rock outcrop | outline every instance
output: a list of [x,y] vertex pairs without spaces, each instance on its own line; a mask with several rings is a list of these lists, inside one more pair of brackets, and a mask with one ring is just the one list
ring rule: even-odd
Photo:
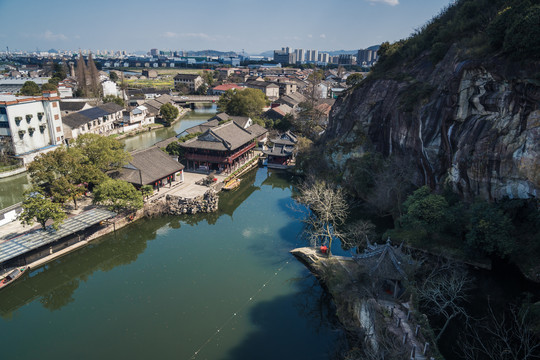
[[177,196],[167,195],[165,203],[165,213],[172,215],[191,214],[216,212],[218,208],[219,197],[215,191],[211,189],[201,196],[194,198],[185,198]]
[[458,193],[468,199],[479,195],[487,199],[495,199],[507,196],[513,198],[539,197],[540,183],[540,82],[538,78],[538,68],[524,68],[499,58],[482,61],[463,61],[464,55],[454,45],[435,67],[427,55],[420,57],[412,67],[395,69],[382,79],[369,78],[339,98],[332,110],[328,127],[323,140],[326,145],[328,163],[346,176],[349,159],[361,156],[368,149],[379,151],[385,155],[412,155],[415,160],[416,176],[414,180],[417,185],[429,184],[434,188],[448,181]]

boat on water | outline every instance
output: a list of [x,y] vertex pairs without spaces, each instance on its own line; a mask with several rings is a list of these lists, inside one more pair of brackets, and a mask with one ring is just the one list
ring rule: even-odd
[[28,267],[18,267],[8,273],[0,280],[0,290],[6,287],[20,277],[27,271]]
[[227,190],[228,191],[236,189],[240,184],[241,179],[233,179],[229,181],[223,186],[223,190]]

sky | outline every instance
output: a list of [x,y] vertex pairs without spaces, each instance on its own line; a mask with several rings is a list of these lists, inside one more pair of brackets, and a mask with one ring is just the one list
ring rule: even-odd
[[148,51],[152,48],[163,50],[205,50],[234,51],[238,53],[255,54],[284,47],[325,50],[354,50],[361,49],[387,41],[393,42],[408,36],[447,6],[452,0],[232,0],[128,0],[96,0],[86,1],[46,0],[27,0],[23,2],[12,0],[0,0],[0,51],[5,51],[7,45],[11,51],[20,50],[28,51],[56,49],[61,50],[107,50]]

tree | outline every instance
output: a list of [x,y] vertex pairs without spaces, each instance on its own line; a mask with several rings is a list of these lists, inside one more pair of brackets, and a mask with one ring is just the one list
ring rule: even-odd
[[364,78],[364,76],[360,73],[353,73],[347,77],[346,82],[347,85],[352,86],[359,84]]
[[127,211],[134,211],[143,207],[143,195],[131,184],[122,180],[108,179],[94,188],[93,194],[94,198],[93,203],[98,204],[105,205],[109,210],[117,212],[122,210]]
[[175,120],[178,116],[179,114],[179,110],[173,105],[169,103],[165,103],[167,104],[163,104],[160,108],[160,114],[163,119],[166,126],[170,126],[171,122]]
[[125,107],[125,104],[123,99],[117,96],[112,95],[108,95],[103,97],[103,102],[106,103],[111,103],[111,102],[119,105],[120,106]]
[[462,317],[468,318],[464,305],[468,300],[468,292],[472,286],[472,281],[467,275],[466,271],[456,264],[448,262],[443,262],[433,267],[417,290],[422,307],[430,314],[441,318],[443,322],[442,326],[438,331],[436,337],[437,342],[448,327],[449,323],[455,318]]
[[343,234],[339,229],[346,219],[348,212],[348,205],[345,199],[345,195],[341,188],[337,188],[324,181],[311,179],[299,185],[299,197],[296,199],[307,207],[307,212],[302,220],[305,225],[305,234],[309,239],[312,246],[327,245],[328,249],[328,254],[331,255],[331,247],[334,239],[343,239]]
[[228,90],[220,97],[218,104],[218,111],[226,113],[233,116],[247,116],[253,118],[260,115],[264,106],[266,106],[268,101],[265,94],[261,90],[248,88],[240,91]]
[[62,222],[67,217],[59,204],[54,202],[43,194],[39,188],[35,187],[25,192],[25,197],[22,204],[23,211],[19,214],[19,219],[23,224],[32,225],[36,220],[45,230],[46,222],[50,219],[54,220],[52,226],[56,231]]
[[56,150],[40,155],[29,165],[28,170],[33,184],[40,187],[45,195],[53,197],[56,202],[64,203],[70,198],[73,202],[76,209],[77,207],[77,198],[84,194],[86,190],[85,183],[98,183],[107,176],[89,163],[77,148],[57,148]]
[[42,93],[39,87],[35,82],[31,81],[26,81],[20,90],[21,95],[31,96],[35,96],[43,94]]
[[90,89],[92,96],[96,97],[100,97],[102,90],[100,79],[99,72],[93,60],[92,54],[90,53],[88,57],[87,66],[88,71],[87,74],[88,78],[89,76]]
[[431,193],[431,189],[426,185],[417,190],[407,198],[403,205],[406,214],[402,218],[402,224],[414,227],[420,226],[431,232],[436,232],[441,230],[445,226],[449,206],[446,200],[443,196]]
[[118,81],[119,79],[118,74],[117,76],[116,72],[112,71],[109,74],[110,80],[114,82]]
[[154,190],[152,186],[150,185],[144,185],[141,187],[141,191],[143,198],[147,198],[152,195]]
[[210,87],[214,84],[214,72],[206,70],[205,70],[200,74],[204,81],[207,85],[207,88]]
[[52,83],[49,82],[44,84],[41,87],[41,91],[58,91],[58,90],[57,86]]
[[466,240],[469,247],[477,249],[489,255],[495,255],[504,257],[512,253],[515,247],[515,241],[512,235],[514,229],[510,219],[499,209],[494,205],[484,202],[474,204],[471,208],[470,223],[470,230],[466,236]]
[[89,89],[88,88],[88,80],[87,74],[88,70],[87,70],[85,61],[81,52],[79,52],[79,56],[77,60],[76,67],[76,75],[78,88],[77,90],[81,95],[85,97],[88,96]]
[[84,163],[94,166],[99,170],[104,173],[111,170],[117,169],[128,163],[131,159],[131,155],[124,149],[124,144],[114,138],[103,136],[96,134],[88,133],[80,135],[73,143],[73,146],[79,150],[84,157]]
[[356,248],[359,253],[361,248],[365,248],[368,240],[370,236],[374,235],[375,231],[375,225],[369,220],[364,220],[360,219],[352,223],[347,226],[346,231],[342,240],[342,246],[345,250],[355,248]]
[[538,319],[531,315],[531,305],[527,304],[520,309],[512,305],[507,312],[495,312],[489,303],[488,308],[488,315],[486,319],[467,324],[467,329],[464,333],[461,349],[464,360],[476,360],[480,359],[493,360],[531,360],[540,358],[540,340],[537,333],[533,329],[538,326]]

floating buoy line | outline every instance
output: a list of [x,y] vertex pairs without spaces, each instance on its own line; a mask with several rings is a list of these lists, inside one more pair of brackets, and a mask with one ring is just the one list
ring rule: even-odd
[[223,330],[225,326],[239,314],[255,299],[256,295],[262,291],[289,263],[287,260],[282,266],[275,271],[273,275],[256,290],[243,305],[234,312],[232,314],[227,320],[225,320],[221,326],[199,347],[189,359],[195,359],[204,348]]

